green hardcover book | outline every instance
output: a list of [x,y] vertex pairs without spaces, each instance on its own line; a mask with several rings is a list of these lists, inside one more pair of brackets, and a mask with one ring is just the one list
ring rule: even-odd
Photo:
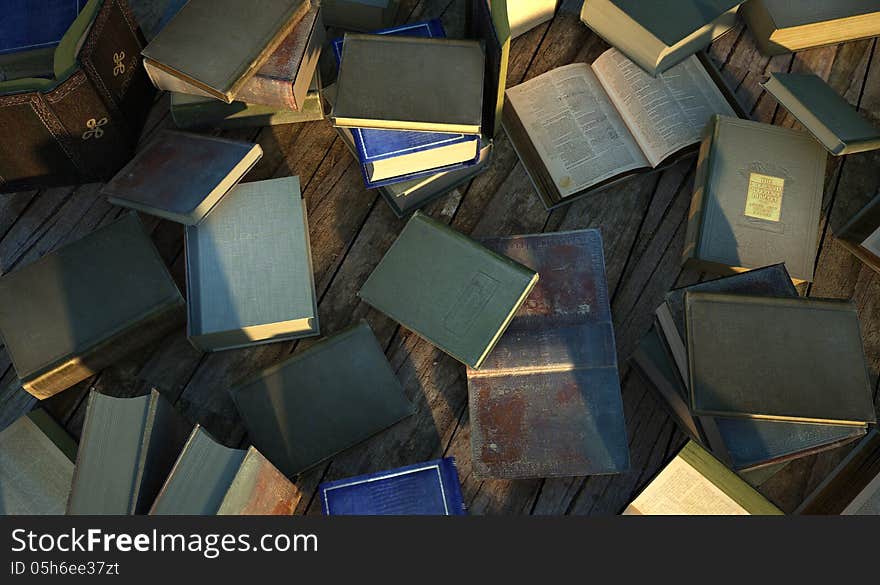
[[761,51],[769,56],[880,35],[880,1],[876,0],[750,0],[743,5],[741,13]]
[[192,428],[155,389],[148,395],[132,398],[117,398],[101,394],[93,390],[90,394],[67,509],[67,514],[106,515],[143,514],[147,513],[178,455]]
[[489,250],[466,236],[420,212],[416,212],[358,293],[361,299],[391,317],[461,362],[475,369],[480,367],[538,280],[538,274],[516,262]]
[[[439,38],[424,38],[378,35],[346,34],[344,42],[345,59],[341,62],[338,76],[336,101],[330,116],[336,126],[400,130],[477,134],[481,132],[485,59],[480,43],[476,41]],[[390,91],[395,99],[389,99]]]
[[0,515],[64,515],[74,468],[73,460],[76,456],[76,444],[66,431],[43,410],[38,409],[18,419],[0,432]]
[[273,466],[253,446],[247,450],[230,448],[218,443],[200,426],[196,425],[176,461],[150,511],[150,515],[288,515],[292,513],[299,495],[297,488]]
[[823,193],[827,153],[808,133],[755,122],[716,115],[707,128],[700,151],[682,261],[696,269],[723,274],[729,274],[783,262],[795,282],[812,282],[819,240],[819,224]]
[[188,227],[185,235],[188,301],[188,334],[191,342],[201,351],[212,351],[292,339],[319,334],[319,328],[306,211],[297,176],[241,184],[235,187],[200,224]]
[[863,262],[876,271],[880,273],[880,193],[873,200],[841,228],[840,232],[836,234],[837,240],[841,243]]
[[234,140],[169,130],[163,130],[124,167],[101,191],[111,203],[188,225],[193,225],[201,221],[221,199],[263,156],[260,145]]
[[252,443],[289,478],[383,430],[412,413],[412,408],[371,329],[364,321],[323,341],[293,356],[233,389],[231,393]]
[[737,10],[744,0],[678,0],[659,3],[640,0],[585,0],[581,12],[581,20],[610,44],[625,54],[651,75],[655,76],[709,45],[713,40],[735,27]]
[[482,41],[485,51],[485,67],[483,97],[483,135],[492,138],[498,136],[502,128],[502,112],[504,104],[510,45],[512,34],[508,16],[509,0],[471,0],[470,21],[470,37]]
[[686,294],[685,302],[690,380],[690,398],[692,409],[696,414],[857,426],[863,427],[876,422],[871,385],[868,376],[856,308],[852,302],[803,298],[774,298],[700,292]]
[[400,0],[322,0],[321,5],[326,26],[367,32],[387,28],[393,25]]
[[184,301],[158,252],[135,214],[130,213],[82,238],[0,278],[0,331],[24,389],[40,399],[47,398],[89,377],[128,353],[149,344],[177,328],[184,315]]
[[823,80],[814,74],[780,73],[771,73],[769,79],[762,86],[775,98],[834,156],[873,150],[880,148],[880,131],[861,115]]
[[708,452],[693,441],[689,441],[682,449],[623,511],[623,515],[782,515],[781,511],[742,479],[728,469]]

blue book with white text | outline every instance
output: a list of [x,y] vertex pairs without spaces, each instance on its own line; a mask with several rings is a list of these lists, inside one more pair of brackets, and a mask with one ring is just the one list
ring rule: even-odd
[[363,475],[321,484],[318,489],[324,515],[465,515],[458,473],[453,458],[444,458],[382,472]]
[[57,45],[85,4],[87,0],[3,0],[0,12],[0,54],[12,53],[34,49],[53,47]]

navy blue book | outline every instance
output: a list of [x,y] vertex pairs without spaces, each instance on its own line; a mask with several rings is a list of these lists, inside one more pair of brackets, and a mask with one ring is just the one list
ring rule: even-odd
[[[480,143],[479,135],[472,135],[426,132],[362,129],[341,129],[348,132],[356,150],[367,187],[373,188],[458,169],[475,164],[479,161]],[[376,31],[372,34],[436,38],[446,37],[441,21],[434,19],[429,21],[404,25]],[[332,45],[337,64],[341,62],[345,40],[340,38],[333,41]]]
[[319,486],[323,515],[465,515],[464,507],[458,475],[453,458],[443,458],[392,470],[323,483]]
[[3,0],[0,18],[0,54],[4,54],[56,46],[81,10],[87,0]]

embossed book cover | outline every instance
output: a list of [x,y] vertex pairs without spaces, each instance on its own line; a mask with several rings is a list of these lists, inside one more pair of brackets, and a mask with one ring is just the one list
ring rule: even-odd
[[491,239],[483,242],[487,247],[540,273],[542,277],[480,370],[467,370],[474,472],[477,476],[507,479],[620,473],[629,467],[629,453],[617,364],[617,355],[604,264],[602,238],[596,229]]

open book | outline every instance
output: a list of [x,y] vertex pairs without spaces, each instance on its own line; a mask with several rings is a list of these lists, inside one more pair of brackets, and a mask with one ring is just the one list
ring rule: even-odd
[[601,55],[592,65],[576,63],[560,67],[507,90],[503,116],[505,128],[536,189],[549,209],[635,173],[656,168],[675,155],[698,144],[706,125],[714,114],[742,115],[741,111],[707,58],[693,56],[653,78],[613,47]]

